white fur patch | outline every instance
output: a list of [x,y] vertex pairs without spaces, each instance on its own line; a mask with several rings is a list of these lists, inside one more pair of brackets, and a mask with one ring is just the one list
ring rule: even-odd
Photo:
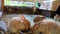
[[50,20],[46,19],[42,21],[44,23],[42,24],[52,23],[50,22],[55,23],[59,26],[60,26],[60,23],[54,20]]
[[9,21],[16,20],[23,22],[23,20],[19,17],[14,17]]
[[46,23],[51,22],[55,23],[55,21],[54,20],[50,20],[44,19],[42,22]]

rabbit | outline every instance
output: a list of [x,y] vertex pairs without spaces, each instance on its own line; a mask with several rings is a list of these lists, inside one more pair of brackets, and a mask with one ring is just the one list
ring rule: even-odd
[[53,20],[45,20],[47,19],[43,20],[37,23],[34,24],[36,25],[33,25],[30,29],[30,30],[32,33],[33,34],[60,34],[60,24],[56,24],[58,23]]
[[13,17],[8,23],[8,27],[10,32],[15,33],[19,32],[20,31],[28,30],[30,28],[30,24],[29,20],[28,20],[22,15],[18,17]]

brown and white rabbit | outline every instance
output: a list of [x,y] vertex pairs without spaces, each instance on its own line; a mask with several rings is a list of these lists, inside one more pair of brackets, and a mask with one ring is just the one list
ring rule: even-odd
[[15,33],[17,33],[20,29],[20,31],[24,30],[28,30],[30,27],[30,23],[24,16],[24,15],[19,16],[21,17],[13,17],[8,23],[8,27],[10,32]]
[[60,24],[59,24],[56,22],[52,20],[44,20],[40,21],[40,22],[35,24],[35,25],[31,27],[30,32],[31,30],[32,34],[60,34]]

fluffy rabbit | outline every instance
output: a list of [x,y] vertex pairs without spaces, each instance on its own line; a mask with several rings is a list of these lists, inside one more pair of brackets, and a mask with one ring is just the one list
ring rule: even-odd
[[31,27],[30,32],[31,30],[32,34],[60,34],[60,24],[58,24],[53,20],[44,20],[40,21],[40,22],[35,24],[35,25]]
[[30,22],[22,15],[19,17],[13,17],[8,23],[8,27],[10,32],[15,33],[19,32],[20,31],[28,30],[30,27]]

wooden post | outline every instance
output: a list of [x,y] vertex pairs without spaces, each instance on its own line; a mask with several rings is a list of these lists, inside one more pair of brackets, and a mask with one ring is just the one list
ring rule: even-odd
[[33,13],[37,12],[36,11],[36,0],[34,0],[34,2]]
[[2,0],[2,11],[4,11],[4,0]]

